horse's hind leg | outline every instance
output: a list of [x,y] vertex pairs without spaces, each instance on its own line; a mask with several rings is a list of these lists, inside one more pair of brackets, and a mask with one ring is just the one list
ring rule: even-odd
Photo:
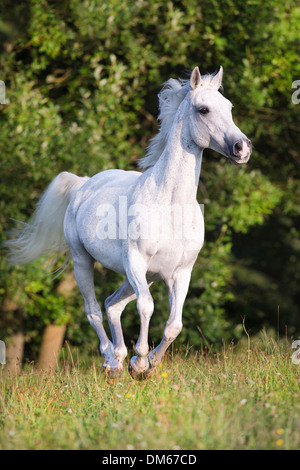
[[103,365],[104,371],[110,372],[118,369],[118,362],[115,357],[113,345],[107,336],[102,321],[102,313],[95,296],[94,279],[94,260],[87,252],[79,240],[73,240],[77,237],[73,237],[72,244],[68,238],[68,240],[74,264],[74,272],[75,278],[84,300],[85,304],[85,313],[90,324],[96,331],[100,341],[100,353],[104,356],[105,360]]

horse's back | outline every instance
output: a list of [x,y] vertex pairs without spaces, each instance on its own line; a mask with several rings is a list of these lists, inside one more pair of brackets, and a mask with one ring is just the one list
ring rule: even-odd
[[91,177],[88,181],[84,186],[84,188],[89,189],[97,190],[107,186],[112,187],[116,187],[125,188],[129,186],[135,182],[140,177],[142,173],[137,171],[129,171],[117,169],[110,169],[101,172]]
[[83,205],[105,203],[109,204],[114,202],[109,198],[105,196],[109,193],[114,193],[117,195],[121,195],[127,193],[131,185],[135,184],[137,180],[141,175],[141,172],[133,171],[127,171],[115,169],[106,170],[99,173],[88,179],[86,183],[82,186],[70,203],[70,209],[75,215],[81,209]]

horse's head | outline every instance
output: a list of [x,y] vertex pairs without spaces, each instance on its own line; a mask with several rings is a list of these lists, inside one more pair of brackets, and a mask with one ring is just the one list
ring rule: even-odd
[[227,99],[218,91],[222,83],[223,70],[221,66],[217,75],[201,77],[198,67],[193,70],[190,79],[191,90],[190,93],[190,131],[194,142],[202,148],[210,148],[226,156],[234,164],[239,164],[246,163],[249,159],[251,154],[252,148],[251,142],[234,123],[232,117],[232,103]]

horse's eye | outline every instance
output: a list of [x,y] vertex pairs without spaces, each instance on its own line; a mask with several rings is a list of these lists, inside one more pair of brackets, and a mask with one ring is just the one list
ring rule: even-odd
[[199,109],[199,113],[205,115],[203,114],[207,114],[209,113],[209,109],[206,107],[202,107]]

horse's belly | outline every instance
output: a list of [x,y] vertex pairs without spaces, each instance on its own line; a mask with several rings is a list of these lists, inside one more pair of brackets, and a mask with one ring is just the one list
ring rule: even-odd
[[101,240],[101,242],[97,241],[83,240],[82,242],[86,249],[93,258],[107,268],[122,274],[125,274],[122,258],[122,248],[121,243],[116,240]]
[[[125,273],[122,259],[122,241],[119,236],[119,226],[117,216],[116,201],[118,197],[118,192],[114,188],[105,190],[96,197],[88,199],[78,210],[76,216],[77,231],[81,242],[87,251],[93,258],[104,266],[108,268],[123,274]],[[111,201],[109,203],[103,201]]]

